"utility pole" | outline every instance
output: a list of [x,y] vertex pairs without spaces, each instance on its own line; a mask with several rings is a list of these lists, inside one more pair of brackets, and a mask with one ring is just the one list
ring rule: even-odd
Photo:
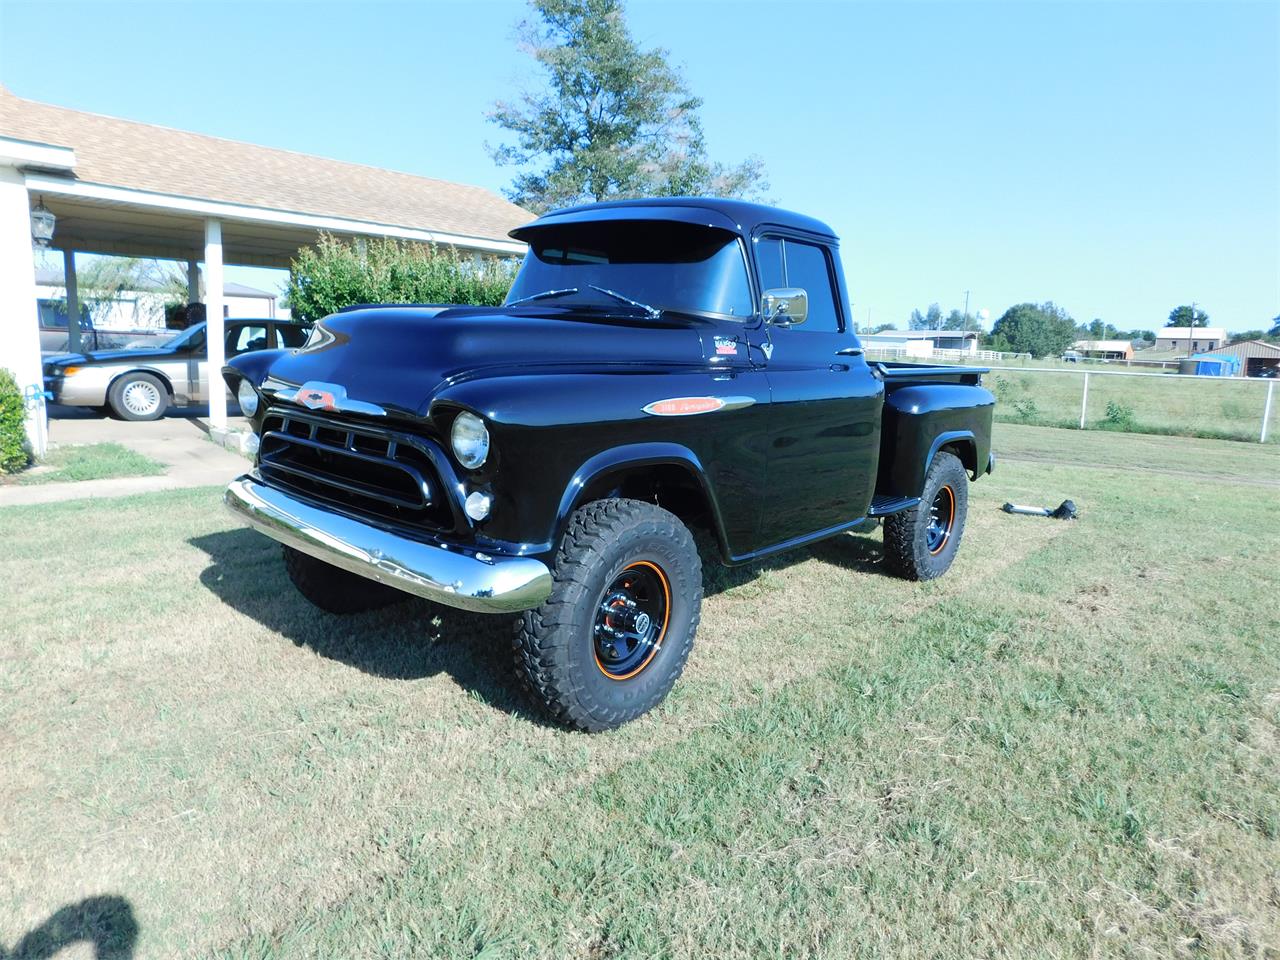
[[1188,358],[1190,358],[1193,352],[1192,346],[1195,326],[1196,302],[1192,301],[1188,330]]
[[964,317],[966,328],[969,316],[969,306],[970,290],[965,290],[965,298]]

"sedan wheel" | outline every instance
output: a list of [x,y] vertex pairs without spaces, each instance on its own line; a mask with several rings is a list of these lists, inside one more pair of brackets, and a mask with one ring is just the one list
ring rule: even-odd
[[112,385],[109,395],[110,407],[117,416],[123,419],[133,421],[144,421],[157,419],[163,414],[168,404],[168,396],[166,388],[155,376],[140,373],[123,376]]

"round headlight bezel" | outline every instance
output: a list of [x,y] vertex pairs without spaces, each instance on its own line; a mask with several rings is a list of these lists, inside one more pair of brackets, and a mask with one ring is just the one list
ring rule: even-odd
[[490,452],[490,438],[486,423],[482,417],[468,411],[462,411],[454,419],[450,433],[451,446],[454,456],[465,469],[474,470],[484,465]]
[[260,397],[256,389],[249,381],[241,379],[237,391],[237,401],[243,415],[251,418],[256,415],[260,405]]

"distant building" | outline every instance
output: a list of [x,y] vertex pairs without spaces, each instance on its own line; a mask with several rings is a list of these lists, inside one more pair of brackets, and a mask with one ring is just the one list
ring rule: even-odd
[[1202,327],[1189,328],[1185,327],[1165,327],[1156,331],[1155,350],[1166,351],[1180,351],[1185,354],[1213,351],[1227,342],[1228,336],[1225,329]]
[[1132,359],[1133,355],[1132,343],[1127,340],[1082,340],[1074,343],[1071,349],[1086,357],[1098,359],[1117,360],[1127,360]]
[[865,349],[898,349],[910,354],[926,355],[933,350],[954,350],[972,354],[977,352],[980,334],[972,331],[940,330],[889,330],[876,333],[859,333],[859,338]]
[[1267,371],[1280,368],[1280,345],[1258,340],[1248,340],[1222,347],[1213,351],[1215,355],[1236,357],[1241,361],[1239,375],[1256,377],[1262,375]]

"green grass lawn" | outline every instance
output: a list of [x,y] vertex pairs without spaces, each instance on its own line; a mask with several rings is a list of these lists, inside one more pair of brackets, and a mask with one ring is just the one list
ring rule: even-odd
[[[972,486],[970,523],[955,567],[942,581],[911,585],[881,573],[878,536],[842,538],[740,571],[710,570],[701,631],[685,677],[660,711],[618,732],[592,737],[548,727],[516,691],[508,660],[509,622],[436,610],[419,602],[345,620],[315,612],[290,589],[273,543],[231,524],[211,489],[0,510],[5,636],[0,665],[0,950],[81,921],[108,942],[127,943],[137,925],[137,956],[542,958],[1187,957],[1275,956],[1280,947],[1280,615],[1276,600],[1280,507],[1276,449],[1234,443],[998,425],[998,472]],[[1072,524],[1000,513],[1003,500],[1052,505],[1069,496],[1083,512]]]
[[165,472],[164,465],[118,443],[104,442],[91,444],[54,447],[36,468],[8,478],[11,483],[33,484],[159,475]]

